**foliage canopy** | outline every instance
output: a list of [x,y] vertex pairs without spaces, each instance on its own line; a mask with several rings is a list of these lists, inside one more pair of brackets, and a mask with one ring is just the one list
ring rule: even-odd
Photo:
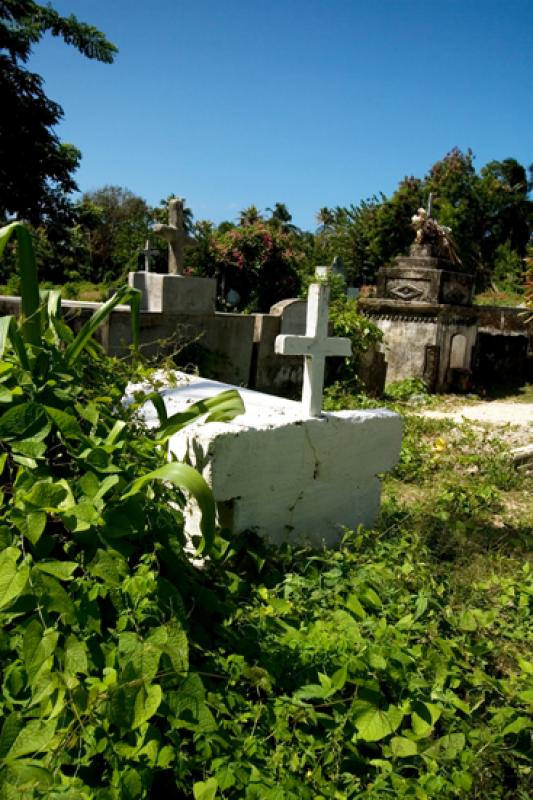
[[63,224],[72,218],[72,210],[68,195],[77,188],[73,176],[80,160],[80,152],[71,145],[61,143],[54,130],[63,114],[61,107],[45,95],[41,77],[27,69],[26,65],[33,46],[48,32],[76,48],[86,57],[108,63],[112,62],[116,49],[96,28],[80,21],[74,16],[63,17],[49,5],[45,6],[29,0],[0,0],[0,105],[3,121],[0,131],[0,219],[15,216],[35,224],[45,221]]

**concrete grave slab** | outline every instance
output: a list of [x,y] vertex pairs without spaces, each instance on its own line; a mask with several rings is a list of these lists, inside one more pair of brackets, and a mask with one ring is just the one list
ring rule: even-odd
[[[229,423],[196,424],[173,436],[168,448],[178,459],[186,461],[198,469],[212,488],[217,504],[220,523],[238,533],[253,530],[273,544],[284,543],[335,546],[343,536],[343,528],[374,525],[379,509],[380,497],[379,474],[389,470],[398,462],[403,422],[399,416],[386,410],[344,411],[324,414],[315,418],[306,417],[299,403],[245,389],[239,389],[247,411]],[[172,383],[160,389],[169,415],[184,409],[190,404],[232,387],[228,384],[174,373]],[[187,515],[187,529],[190,534],[196,533],[197,522],[192,506]],[[155,424],[157,420],[152,404],[147,404],[144,413],[148,424]],[[128,393],[143,388],[131,386]]]

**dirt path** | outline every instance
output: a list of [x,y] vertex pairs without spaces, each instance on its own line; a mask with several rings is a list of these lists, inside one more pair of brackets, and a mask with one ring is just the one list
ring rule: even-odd
[[533,403],[519,403],[499,401],[492,401],[472,405],[468,405],[448,411],[429,410],[421,412],[423,416],[435,418],[451,419],[459,423],[464,421],[484,423],[497,427],[502,436],[514,446],[533,444]]

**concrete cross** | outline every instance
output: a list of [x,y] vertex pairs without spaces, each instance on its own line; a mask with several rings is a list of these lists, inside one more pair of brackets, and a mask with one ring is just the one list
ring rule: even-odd
[[329,268],[317,266],[316,275],[322,282],[309,285],[305,336],[293,335],[277,335],[275,342],[275,353],[285,355],[304,355],[304,368],[302,402],[304,414],[309,417],[319,417],[321,412],[325,365],[325,358],[329,356],[348,356],[352,354],[350,339],[337,337],[328,337],[328,311],[330,288],[327,282]]
[[145,248],[139,252],[144,255],[144,272],[150,272],[150,265],[152,256],[156,256],[159,252],[159,250],[155,248],[150,248],[150,244],[148,238],[145,243]]
[[168,224],[158,224],[154,225],[153,231],[167,240],[169,244],[168,263],[168,270],[169,274],[183,274],[184,265],[183,258],[183,250],[185,237],[183,219],[183,199],[174,198],[169,201],[168,210]]

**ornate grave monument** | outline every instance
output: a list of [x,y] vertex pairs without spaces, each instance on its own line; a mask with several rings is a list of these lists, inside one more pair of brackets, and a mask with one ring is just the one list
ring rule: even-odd
[[394,266],[380,268],[377,278],[377,297],[359,300],[359,310],[384,332],[383,347],[386,363],[386,384],[409,378],[422,378],[431,391],[465,388],[468,382],[477,334],[477,315],[472,306],[474,276],[463,272],[455,250],[450,229],[439,224],[432,215],[432,200],[430,195],[427,209],[420,209],[411,219],[416,235],[408,256],[397,256]]
[[419,209],[411,220],[416,231],[415,242],[410,246],[409,256],[397,256],[394,267],[383,267],[378,271],[377,297],[403,301],[413,301],[437,304],[472,305],[473,277],[461,271],[461,265],[454,246],[450,229],[440,225],[432,216],[432,200],[430,195],[427,209]]

